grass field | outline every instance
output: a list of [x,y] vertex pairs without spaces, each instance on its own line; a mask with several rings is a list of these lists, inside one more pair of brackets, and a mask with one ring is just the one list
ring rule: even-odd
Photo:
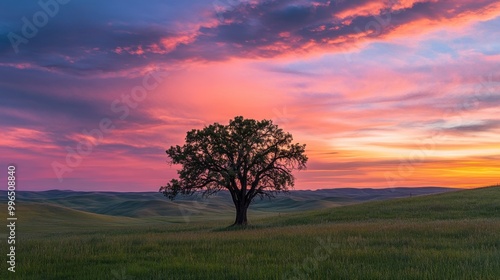
[[[500,279],[500,187],[484,188],[373,202],[295,213],[268,214],[250,213],[251,225],[242,229],[226,227],[233,221],[232,213],[191,217],[188,224],[181,217],[177,220],[166,217],[140,218],[104,215],[76,210],[62,206],[28,203],[19,208],[18,213],[16,273],[7,274],[6,263],[2,264],[2,279]],[[3,239],[2,252],[6,252],[6,243]]]

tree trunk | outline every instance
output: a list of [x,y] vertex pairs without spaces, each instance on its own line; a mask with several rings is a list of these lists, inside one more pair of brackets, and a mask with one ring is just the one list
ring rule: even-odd
[[236,226],[247,225],[247,213],[248,205],[247,205],[244,203],[240,203],[240,204],[236,206],[236,217],[233,226]]

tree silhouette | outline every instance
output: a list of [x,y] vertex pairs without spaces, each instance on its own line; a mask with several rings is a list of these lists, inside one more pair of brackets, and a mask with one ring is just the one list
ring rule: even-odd
[[187,133],[186,142],[183,146],[172,146],[166,152],[172,163],[182,165],[182,169],[178,171],[179,179],[173,179],[165,186],[160,186],[160,191],[172,201],[178,194],[189,195],[200,192],[205,196],[211,195],[225,189],[229,191],[236,210],[236,216],[234,225],[247,225],[247,209],[255,197],[272,197],[279,192],[285,192],[294,186],[294,178],[291,172],[295,169],[300,170],[305,168],[308,159],[305,153],[305,146],[297,143],[292,143],[293,139],[290,133],[285,132],[269,120],[256,121],[237,116],[226,125],[215,123],[200,130],[193,129]]

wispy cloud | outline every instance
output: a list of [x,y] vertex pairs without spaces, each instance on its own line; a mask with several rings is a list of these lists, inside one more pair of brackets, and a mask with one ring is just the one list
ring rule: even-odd
[[[290,0],[234,1],[223,9],[215,8],[212,1],[152,1],[147,3],[93,0],[84,2],[70,1],[27,44],[20,44],[18,54],[14,51],[8,33],[22,34],[24,16],[29,20],[40,8],[37,3],[4,2],[0,14],[0,125],[4,134],[0,141],[0,151],[7,160],[15,160],[30,173],[26,178],[26,186],[35,189],[54,188],[135,190],[139,187],[153,191],[176,173],[169,167],[163,149],[183,142],[186,131],[215,122],[225,122],[237,115],[254,118],[273,119],[292,133],[298,142],[307,143],[311,162],[308,170],[298,174],[298,188],[345,187],[387,187],[385,173],[392,172],[422,144],[432,142],[432,153],[413,167],[412,175],[404,178],[402,185],[429,185],[466,186],[479,185],[498,177],[498,146],[495,140],[499,130],[500,119],[497,115],[500,104],[500,44],[495,40],[500,34],[500,3],[492,0],[468,1],[424,0],[396,1],[356,1]],[[75,147],[85,136],[81,131],[94,129],[104,117],[113,119],[115,128],[82,164],[60,184],[49,164],[66,159],[67,147]],[[148,97],[130,112],[126,119],[120,119],[110,106],[114,100],[122,100],[145,76],[154,71],[167,71],[169,79],[148,93]]]

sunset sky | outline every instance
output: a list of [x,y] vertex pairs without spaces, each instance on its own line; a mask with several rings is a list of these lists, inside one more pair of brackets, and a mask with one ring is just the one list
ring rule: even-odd
[[475,187],[500,183],[500,2],[496,0],[305,1],[278,0],[274,1],[251,0],[117,1],[42,0],[38,1],[1,1],[0,9],[0,126],[1,180],[6,187],[7,164],[17,165],[18,190],[46,190],[51,189],[129,191],[156,191],[176,175],[176,166],[169,166],[165,150],[172,145],[183,144],[186,131],[216,122],[225,123],[239,114],[248,118],[270,119],[293,135],[296,142],[307,144],[308,170],[296,173],[296,190],[346,187],[375,188],[418,186]]

